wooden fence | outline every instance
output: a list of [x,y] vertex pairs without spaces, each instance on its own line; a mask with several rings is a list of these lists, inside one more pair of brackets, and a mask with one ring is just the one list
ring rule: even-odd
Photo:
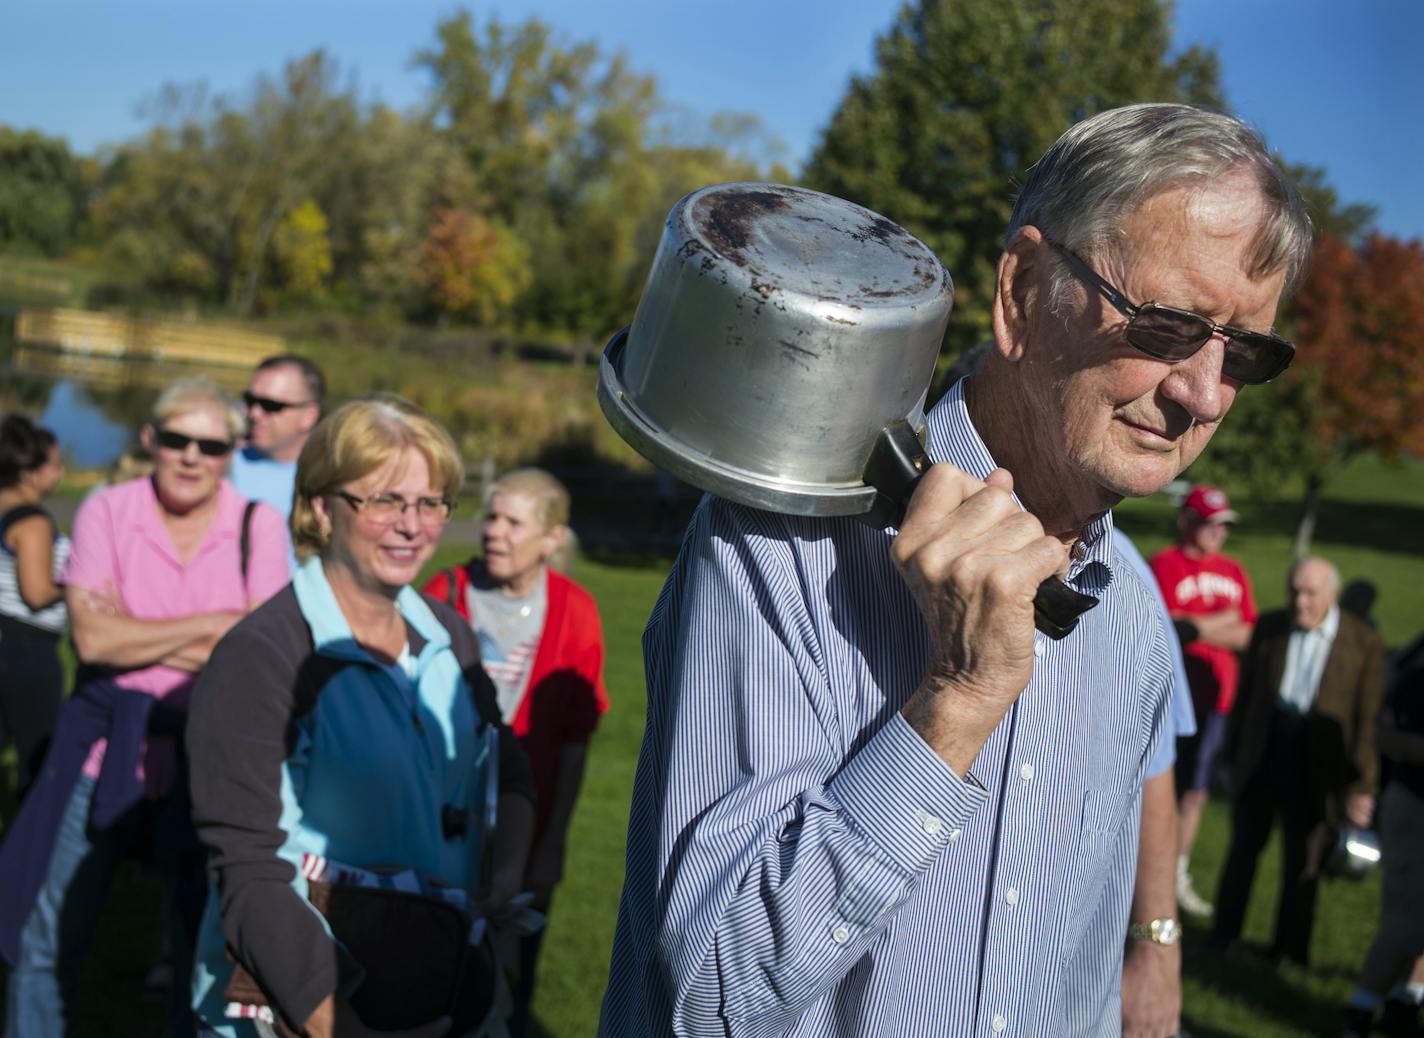
[[265,357],[285,352],[285,342],[279,337],[210,324],[136,318],[99,312],[58,308],[23,308],[16,317],[14,336],[19,343],[49,346],[73,353],[127,359],[144,359],[250,369]]

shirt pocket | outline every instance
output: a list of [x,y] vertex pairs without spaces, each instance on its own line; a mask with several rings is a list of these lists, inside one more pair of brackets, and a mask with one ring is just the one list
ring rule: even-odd
[[1121,830],[1128,817],[1129,796],[1121,791],[1087,788],[1082,797],[1079,834],[1064,893],[1060,924],[1062,959],[1065,963],[1075,955],[1092,920],[1109,894],[1107,871]]

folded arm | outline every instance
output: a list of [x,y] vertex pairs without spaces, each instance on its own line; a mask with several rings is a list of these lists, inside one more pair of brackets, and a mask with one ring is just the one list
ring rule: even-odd
[[1198,641],[1242,653],[1249,645],[1254,625],[1243,619],[1240,610],[1232,608],[1209,614],[1195,614],[1175,613],[1172,618],[1190,621],[1195,627]]
[[65,593],[77,656],[86,664],[122,670],[134,669],[160,663],[195,673],[206,663],[214,645],[239,618],[241,614],[221,612],[201,613],[170,619],[137,619],[127,614],[114,589],[97,590],[70,586]]

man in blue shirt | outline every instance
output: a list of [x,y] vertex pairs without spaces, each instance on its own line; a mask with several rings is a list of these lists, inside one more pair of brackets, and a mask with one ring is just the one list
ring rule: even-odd
[[[1300,277],[1312,236],[1301,198],[1253,132],[1232,118],[1179,105],[1145,105],[1103,113],[1071,128],[1034,168],[1015,206],[991,299],[995,348],[927,415],[928,470],[898,532],[875,530],[855,520],[782,517],[708,498],[697,511],[644,638],[649,714],[633,797],[625,883],[601,1025],[604,1036],[681,1034],[733,1036],[1120,1035],[1122,954],[1130,926],[1169,952],[1176,896],[1132,900],[1142,779],[1165,724],[1171,663],[1150,590],[1114,567],[1112,505],[1160,490],[1200,454],[1242,386],[1274,377],[1294,351],[1269,333],[1281,294]],[[1053,574],[1102,602],[1061,642],[1037,634],[1031,604],[1040,581]]]
[[[1178,841],[1178,815],[1174,774],[1176,740],[1196,733],[1193,703],[1181,646],[1166,603],[1149,565],[1124,531],[1114,530],[1114,544],[1121,558],[1153,594],[1167,642],[1172,668],[1170,723],[1158,742],[1144,777],[1134,903],[1143,907],[1135,915],[1150,919],[1155,907],[1168,902],[1169,891],[1175,888]],[[1124,960],[1122,990],[1124,1036],[1147,1034],[1178,1035],[1181,1004],[1181,946],[1174,940],[1163,943],[1161,926],[1154,936],[1149,922],[1146,934],[1130,941]]]
[[324,378],[318,367],[308,359],[294,354],[285,354],[266,358],[259,364],[243,397],[249,422],[247,444],[233,456],[228,478],[244,497],[270,504],[288,518],[291,511],[297,460],[310,432],[321,416],[324,393]]

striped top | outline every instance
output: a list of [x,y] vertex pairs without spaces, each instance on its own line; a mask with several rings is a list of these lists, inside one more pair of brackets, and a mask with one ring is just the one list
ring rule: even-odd
[[[17,556],[3,544],[3,534],[9,526],[11,512],[0,517],[0,615],[16,620],[50,633],[63,632],[67,619],[67,609],[63,599],[37,611],[30,609],[20,594],[17,570]],[[50,522],[53,530],[53,548],[52,575],[57,577],[68,558],[70,547],[70,539],[58,531],[51,517],[41,511]]]
[[[1038,638],[1035,676],[961,781],[897,714],[922,677],[930,646],[925,625],[889,556],[890,534],[853,520],[779,517],[708,497],[697,512],[644,635],[649,715],[633,793],[624,886],[600,1031],[605,1036],[684,1034],[730,1036],[1119,1035],[1121,958],[1132,893],[1142,775],[1166,716],[1171,667],[1149,590],[1113,556],[1110,515],[1086,530],[1067,577],[1071,587],[1103,598],[1063,642]],[[995,465],[968,418],[961,382],[929,415],[929,454],[983,478]]]

